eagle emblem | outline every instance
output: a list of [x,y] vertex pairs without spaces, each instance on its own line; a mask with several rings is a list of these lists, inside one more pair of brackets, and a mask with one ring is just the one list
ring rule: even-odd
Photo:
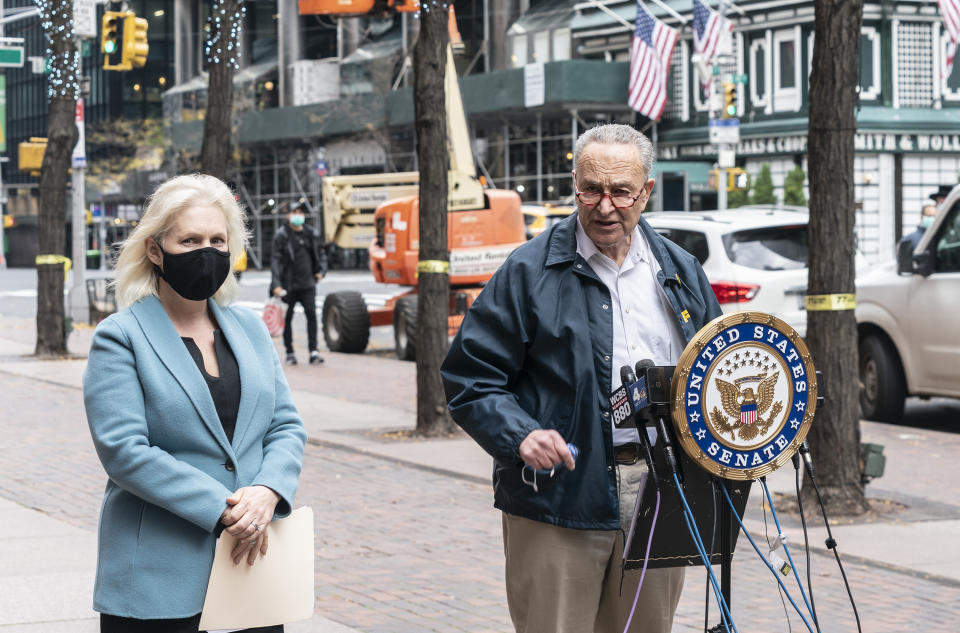
[[[774,402],[775,387],[780,373],[775,371],[771,374],[763,374],[738,378],[731,383],[716,377],[715,384],[720,393],[723,411],[714,406],[709,417],[710,424],[718,434],[729,433],[732,440],[750,441],[765,434],[783,407],[783,402]],[[758,383],[756,393],[752,387],[740,387],[752,383]],[[768,418],[762,415],[771,409]]]

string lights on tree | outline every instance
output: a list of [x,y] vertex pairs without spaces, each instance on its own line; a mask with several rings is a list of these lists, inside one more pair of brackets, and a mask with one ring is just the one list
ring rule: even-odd
[[209,64],[219,64],[222,60],[231,65],[235,70],[239,70],[240,47],[239,42],[243,19],[246,13],[246,7],[243,0],[238,1],[236,10],[228,12],[224,5],[223,0],[214,0],[211,7],[210,27],[208,31],[209,35],[206,42],[205,53]]
[[418,11],[413,15],[418,19],[423,12],[428,13],[433,10],[440,10],[448,13],[451,3],[449,2],[433,0],[421,0],[418,4]]
[[41,14],[41,25],[47,39],[45,56],[49,61],[49,73],[47,77],[48,94],[51,99],[60,97],[76,100],[80,98],[79,76],[80,72],[80,52],[75,44],[76,40],[73,25],[72,2],[54,2],[50,0],[33,0]]

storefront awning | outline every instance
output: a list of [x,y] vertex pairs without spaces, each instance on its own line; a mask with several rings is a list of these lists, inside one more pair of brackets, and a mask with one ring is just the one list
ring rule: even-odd
[[[613,29],[622,30],[626,32],[631,31],[622,22],[590,2],[580,2],[575,5],[576,13],[571,22],[574,37],[588,36]],[[630,24],[635,23],[637,2],[627,1],[621,3],[606,3],[601,0],[597,4],[603,4],[606,8]],[[665,4],[681,15],[688,16],[692,15],[692,0],[665,0]],[[656,3],[648,2],[645,7],[654,16],[668,23],[675,23],[676,19]]]
[[572,4],[567,0],[548,0],[527,11],[511,25],[507,32],[508,35],[518,35],[526,33],[570,27],[572,21],[575,15],[575,11]]

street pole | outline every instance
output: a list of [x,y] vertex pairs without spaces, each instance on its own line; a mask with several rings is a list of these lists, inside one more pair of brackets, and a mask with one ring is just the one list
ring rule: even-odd
[[[7,264],[5,253],[5,244],[4,225],[2,218],[6,202],[5,190],[3,186],[2,173],[2,164],[7,162],[7,157],[0,157],[0,270],[6,270]],[[0,93],[0,99],[5,99],[5,94]]]
[[[75,118],[79,133],[72,159],[72,199],[71,203],[72,231],[72,256],[73,284],[70,294],[71,315],[74,323],[89,323],[89,304],[86,292],[86,252],[87,248],[85,206],[85,168],[86,164],[85,145],[85,124],[84,99],[82,95],[77,104]],[[86,84],[84,80],[82,94],[86,94]]]
[[[728,207],[727,192],[727,173],[725,168],[718,168],[717,188],[718,186],[718,210],[726,210]],[[724,143],[719,146],[721,153],[725,150],[727,146]]]
[[[3,217],[6,201],[5,189],[3,185],[2,172],[3,164],[7,161],[7,157],[0,157],[0,270],[6,270],[7,266],[5,251],[5,241]],[[5,105],[0,110],[5,117],[5,109],[6,91],[5,82],[3,82],[2,90],[0,90],[0,105]],[[3,37],[3,24],[2,20],[4,13],[3,0],[0,0],[0,37]],[[4,126],[3,132],[5,133],[5,121],[0,121],[0,126]]]

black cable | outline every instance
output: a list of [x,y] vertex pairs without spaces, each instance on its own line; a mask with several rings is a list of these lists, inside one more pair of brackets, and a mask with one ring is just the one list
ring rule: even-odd
[[[789,612],[785,603],[783,590],[778,583],[778,591],[788,624],[788,633],[792,633],[792,624]],[[764,502],[762,505],[765,532],[764,530],[765,541],[769,550],[772,551],[777,549],[769,544],[768,526],[766,509],[766,505]],[[797,573],[795,569],[793,573]]]
[[[716,488],[718,481],[715,476],[711,476],[713,511],[713,517],[711,537],[711,547],[709,551],[710,558],[714,553],[716,532],[717,514],[717,497],[719,493]],[[710,582],[709,573],[706,574],[705,599],[704,624],[704,632],[709,633],[709,602]]]
[[805,520],[801,494],[800,481],[799,459],[794,460],[796,489],[799,510],[803,530],[806,559],[806,571],[808,591],[811,607],[811,613],[815,623],[819,625],[812,588],[811,573],[810,552],[807,526]]
[[807,473],[814,488],[818,501],[827,531],[828,537],[825,542],[825,546],[832,550],[834,554],[843,579],[844,584],[856,619],[857,625],[858,633],[862,633],[861,623],[859,616],[848,580],[837,550],[837,542],[833,537],[829,522],[821,494],[812,470],[812,464],[806,462],[806,456],[805,461],[807,468]]

